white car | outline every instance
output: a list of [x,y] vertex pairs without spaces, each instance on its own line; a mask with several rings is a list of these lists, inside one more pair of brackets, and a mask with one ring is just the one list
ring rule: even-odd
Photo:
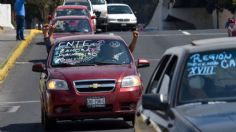
[[90,0],[92,4],[94,11],[98,12],[99,13],[99,17],[97,19],[97,27],[100,28],[104,29],[105,31],[107,24],[107,1],[105,0]]
[[107,4],[108,8],[108,29],[128,29],[135,30],[137,25],[137,19],[131,8],[126,4]]
[[[95,13],[93,12],[93,8],[92,4],[90,0],[64,0],[63,5],[80,5],[87,6],[87,10],[88,9],[91,16],[95,16]],[[95,26],[96,24],[96,19],[93,19],[93,22]]]

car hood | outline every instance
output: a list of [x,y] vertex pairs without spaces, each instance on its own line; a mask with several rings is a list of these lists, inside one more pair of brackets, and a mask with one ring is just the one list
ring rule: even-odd
[[218,132],[227,131],[225,132],[231,131],[235,131],[236,129],[236,103],[218,103],[216,104],[207,104],[193,105],[181,106],[176,109],[182,116],[198,129],[203,132]]
[[59,38],[62,37],[71,36],[85,34],[93,34],[91,32],[85,33],[81,33],[75,32],[77,33],[53,33],[53,39]]
[[136,19],[135,15],[133,14],[108,14],[108,19]]
[[54,68],[49,69],[49,71],[51,75],[52,78],[66,79],[69,83],[70,82],[77,80],[81,80],[98,79],[119,79],[123,77],[124,76],[130,75],[134,75],[136,71],[135,72],[135,67],[131,65],[98,65],[96,66],[86,66],[72,67]]

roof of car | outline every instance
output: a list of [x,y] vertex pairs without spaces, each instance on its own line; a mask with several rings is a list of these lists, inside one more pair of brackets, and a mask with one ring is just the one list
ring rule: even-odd
[[93,39],[104,40],[110,39],[117,40],[123,40],[120,36],[116,35],[102,34],[98,34],[94,35],[96,34],[92,35],[90,34],[88,35],[78,35],[70,36],[62,37],[57,39],[56,42],[64,41],[77,40],[95,40]]
[[88,19],[88,17],[86,16],[59,16],[54,18],[55,20],[58,19]]
[[89,0],[66,0],[63,2],[87,2]]
[[107,4],[107,6],[129,6],[127,4],[117,3],[111,3]]
[[236,37],[224,37],[222,38],[214,38],[198,40],[193,41],[191,42],[193,43],[180,46],[173,47],[168,49],[165,53],[173,53],[173,51],[185,51],[191,53],[199,52],[210,51],[225,49],[236,49]]
[[62,6],[58,6],[57,9],[87,9],[87,7],[82,5],[60,5]]

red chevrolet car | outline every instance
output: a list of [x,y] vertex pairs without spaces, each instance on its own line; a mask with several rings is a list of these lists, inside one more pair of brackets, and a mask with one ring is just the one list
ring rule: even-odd
[[57,17],[52,20],[52,25],[55,25],[55,29],[53,35],[54,40],[56,38],[67,36],[71,36],[81,34],[94,34],[94,32],[95,32],[93,27],[94,27],[93,23],[92,23],[91,19],[86,16],[60,16],[62,17]]
[[41,98],[42,123],[46,129],[50,129],[57,121],[62,120],[90,119],[105,118],[113,118],[122,117],[126,120],[131,120],[133,121],[136,108],[136,104],[142,92],[143,87],[139,72],[138,72],[137,68],[145,67],[149,66],[149,60],[139,59],[135,62],[132,55],[125,42],[121,37],[114,35],[78,35],[76,36],[71,36],[58,38],[49,53],[46,64],[41,63],[33,65],[32,70],[35,72],[41,72],[40,86]]

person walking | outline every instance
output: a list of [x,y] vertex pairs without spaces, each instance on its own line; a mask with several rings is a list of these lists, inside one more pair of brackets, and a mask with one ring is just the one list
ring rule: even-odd
[[16,26],[17,24],[16,31],[16,40],[25,40],[24,34],[25,22],[25,5],[24,7],[25,0],[16,0],[15,3],[14,7],[16,14]]

